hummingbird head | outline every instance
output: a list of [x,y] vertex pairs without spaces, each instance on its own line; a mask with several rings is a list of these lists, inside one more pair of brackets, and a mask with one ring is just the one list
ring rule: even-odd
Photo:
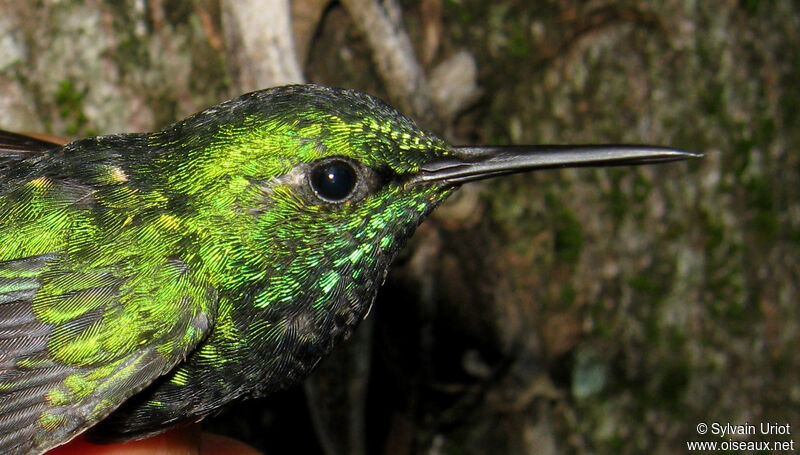
[[153,158],[154,171],[168,180],[163,186],[178,194],[193,215],[200,240],[194,242],[216,288],[230,295],[231,300],[251,302],[253,331],[263,333],[265,323],[284,337],[289,332],[308,337],[347,331],[365,314],[383,280],[392,258],[426,215],[453,191],[455,185],[444,182],[415,182],[424,166],[448,157],[454,150],[441,139],[418,128],[414,122],[378,99],[360,92],[309,85],[300,85],[253,92],[208,109],[149,137],[149,143],[168,153]]
[[454,147],[420,128],[411,120],[378,99],[364,93],[311,85],[298,85],[253,92],[211,108],[153,135],[149,141],[171,151],[182,151],[195,156],[163,161],[161,173],[171,179],[167,186],[184,194],[198,208],[196,225],[203,228],[201,235],[214,240],[196,242],[218,289],[230,291],[231,299],[248,301],[262,312],[252,320],[255,332],[266,333],[274,329],[276,338],[290,332],[307,336],[347,332],[365,314],[385,276],[392,259],[424,217],[462,183],[491,176],[540,168],[589,165],[630,164],[681,159],[689,153],[658,147],[611,146],[485,147]]

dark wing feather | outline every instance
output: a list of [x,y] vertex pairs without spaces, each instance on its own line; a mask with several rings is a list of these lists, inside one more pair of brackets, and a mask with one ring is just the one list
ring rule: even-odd
[[60,147],[63,143],[56,142],[37,137],[1,130],[0,131],[0,155],[11,154],[21,154],[33,152],[41,152]]
[[[107,318],[115,312],[130,312],[120,303],[125,297],[119,293],[123,280],[118,279],[111,298],[92,300],[93,296],[108,294],[108,290],[77,292],[71,290],[65,293],[66,297],[78,296],[75,305],[52,304],[54,308],[81,314],[65,316],[61,322],[44,322],[36,296],[53,281],[73,272],[52,273],[61,263],[58,256],[45,255],[38,257],[0,263],[0,387],[0,454],[38,453],[69,440],[104,417],[129,397],[168,371],[183,359],[209,329],[211,323],[206,304],[186,301],[184,314],[176,314],[173,320],[162,320],[160,329],[153,326],[153,321],[140,321],[141,327],[130,327],[139,343],[132,346],[121,346],[118,352],[108,350],[97,352],[84,344],[105,343],[113,347],[116,334],[107,332],[115,325]],[[33,280],[28,276],[9,277],[18,273],[22,263],[27,270],[26,275],[33,273],[39,276]],[[81,313],[79,306],[89,309]]]
[[180,259],[185,255],[181,219],[169,211],[165,197],[134,186],[125,169],[94,142],[57,149],[57,144],[3,131],[0,135],[0,454],[37,454],[64,443],[98,422],[131,396],[179,364],[210,331],[217,311],[217,294],[202,275]]

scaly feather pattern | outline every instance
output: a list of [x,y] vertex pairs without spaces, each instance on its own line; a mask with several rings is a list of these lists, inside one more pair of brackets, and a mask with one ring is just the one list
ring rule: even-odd
[[153,189],[137,184],[126,169],[125,160],[114,155],[112,142],[105,153],[87,151],[79,144],[47,151],[35,150],[6,156],[0,168],[0,384],[0,453],[24,453],[43,450],[80,432],[118,407],[124,400],[173,368],[206,334],[216,313],[217,297],[207,278],[195,272],[183,258],[188,254],[181,244],[180,225],[167,206],[168,199]]
[[[199,193],[213,200],[210,205],[224,209],[225,230],[209,235],[202,243],[200,254],[215,270],[220,298],[218,319],[210,336],[182,365],[131,400],[96,428],[99,438],[125,439],[131,435],[156,432],[181,421],[200,419],[236,397],[261,395],[289,386],[305,376],[366,314],[395,254],[425,216],[453,191],[436,186],[408,188],[404,181],[426,161],[449,152],[442,140],[418,129],[412,121],[377,99],[361,93],[314,86],[298,86],[249,94],[215,108],[214,116],[225,115],[222,126],[207,136],[189,139],[194,144],[205,143],[203,160],[186,160],[197,180],[193,184],[177,179],[169,185],[194,193],[199,186],[207,189]],[[347,158],[360,168],[361,185],[356,197],[344,203],[323,202],[309,187],[307,177],[313,163],[331,157]],[[206,111],[160,134],[169,138],[183,137],[205,124]],[[211,226],[210,220],[195,219],[198,223]]]
[[[0,452],[21,453],[45,449],[70,438],[100,420],[126,400],[94,433],[97,438],[137,438],[186,419],[197,420],[239,396],[259,395],[291,384],[306,374],[365,315],[396,251],[426,214],[450,193],[434,186],[405,189],[405,178],[431,157],[448,152],[446,145],[379,100],[360,93],[313,86],[297,86],[252,93],[211,108],[157,133],[88,138],[60,148],[10,154],[0,164],[0,262],[2,345],[7,347],[0,373]],[[307,184],[311,164],[330,157],[350,160],[359,172],[358,197],[341,204],[321,200]]]

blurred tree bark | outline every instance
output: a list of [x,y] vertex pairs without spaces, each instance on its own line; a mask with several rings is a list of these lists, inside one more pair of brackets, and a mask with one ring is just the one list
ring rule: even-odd
[[[800,121],[800,6],[795,2],[647,0],[526,2],[425,0],[402,3],[310,0],[276,1],[270,9],[257,2],[159,0],[0,2],[0,128],[77,136],[154,129],[248,89],[301,80],[358,88],[383,97],[457,143],[640,142],[666,144],[707,153],[703,161],[633,169],[571,170],[516,176],[464,187],[423,226],[394,269],[370,317],[375,326],[355,350],[370,358],[367,395],[341,393],[340,406],[356,406],[366,429],[352,436],[363,453],[674,453],[684,451],[686,440],[719,440],[696,432],[698,422],[800,424],[800,267]],[[238,407],[212,424],[242,436],[265,452],[343,450],[309,437],[311,424],[298,389]],[[389,65],[391,40],[401,43],[400,71]],[[383,16],[376,30],[367,26],[369,11]],[[391,79],[407,69],[411,75],[402,84]],[[312,413],[325,420],[330,403]],[[364,358],[350,359],[358,372]]]
[[295,48],[291,22],[289,0],[226,0],[221,3],[221,12],[227,55],[230,66],[230,72],[234,75],[235,91],[239,93],[251,91],[266,87],[302,83],[303,77]]

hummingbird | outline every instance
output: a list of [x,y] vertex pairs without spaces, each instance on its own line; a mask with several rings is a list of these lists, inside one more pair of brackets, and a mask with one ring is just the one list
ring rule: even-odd
[[666,147],[622,145],[500,146],[452,146],[374,96],[355,91],[312,85],[291,85],[249,93],[199,112],[158,132],[90,137],[64,145],[9,132],[0,133],[0,454],[37,454],[64,443],[87,430],[95,438],[119,440],[143,438],[178,424],[198,421],[234,400],[262,396],[297,383],[365,318],[396,254],[425,217],[463,183],[535,169],[583,166],[633,165],[673,161],[702,155]]

